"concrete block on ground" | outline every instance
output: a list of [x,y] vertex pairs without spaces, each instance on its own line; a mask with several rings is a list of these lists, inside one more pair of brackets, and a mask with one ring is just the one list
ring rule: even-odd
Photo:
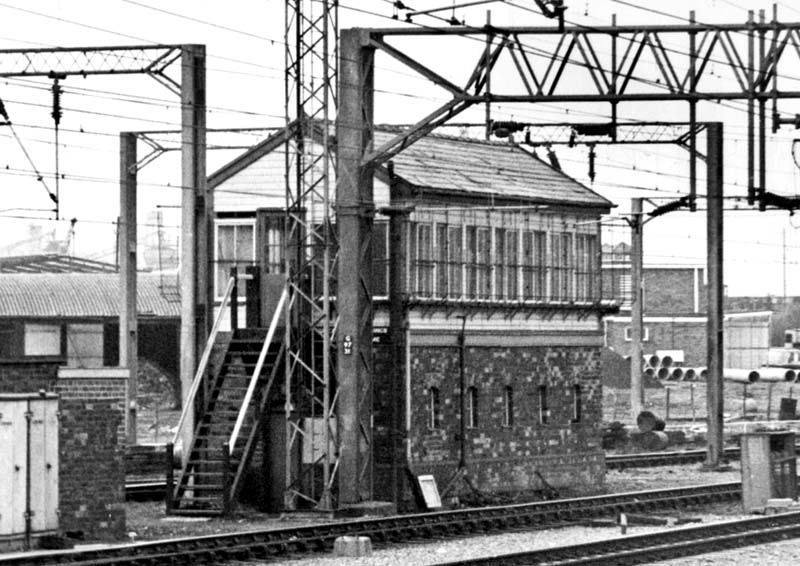
[[335,539],[334,546],[334,554],[338,557],[359,557],[370,556],[372,552],[371,539],[365,536],[342,536]]

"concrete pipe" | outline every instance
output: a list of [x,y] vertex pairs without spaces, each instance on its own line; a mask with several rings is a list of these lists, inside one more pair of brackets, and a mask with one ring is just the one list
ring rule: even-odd
[[701,380],[705,380],[707,377],[707,368],[703,367],[699,367],[694,369],[697,378]]
[[661,361],[658,355],[652,354],[654,355],[645,355],[644,358],[645,363],[654,368],[659,367],[660,361]]
[[742,383],[754,383],[760,380],[759,371],[734,368],[723,368],[723,379],[730,381]]
[[672,366],[673,360],[671,356],[665,355],[661,360],[661,366],[666,368],[670,368]]
[[664,367],[660,367],[656,372],[656,377],[660,380],[664,380],[668,379],[669,375],[669,369]]
[[758,370],[761,381],[774,382],[794,382],[796,378],[796,372],[791,369],[772,367],[763,367]]
[[643,374],[651,378],[654,378],[656,374],[656,370],[652,367],[648,367],[644,369]]
[[697,379],[697,375],[695,369],[693,368],[688,368],[684,371],[682,379],[684,381],[694,381]]
[[669,369],[669,375],[668,380],[673,381],[678,381],[682,379],[684,372],[682,368],[678,367],[674,367]]

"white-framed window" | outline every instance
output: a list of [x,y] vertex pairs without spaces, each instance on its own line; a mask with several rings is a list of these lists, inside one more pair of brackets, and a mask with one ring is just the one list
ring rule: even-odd
[[[624,328],[624,341],[632,341],[632,327],[629,326]],[[650,337],[649,336],[649,327],[644,326],[642,334],[642,341],[649,341]]]
[[24,333],[24,356],[57,356],[61,355],[61,325],[54,324],[26,323]]
[[[251,219],[221,219],[216,222],[215,275],[215,296],[221,299],[230,276],[231,269],[236,265],[238,274],[244,275],[246,266],[255,264],[255,221]],[[244,285],[239,285],[238,296],[244,296]]]

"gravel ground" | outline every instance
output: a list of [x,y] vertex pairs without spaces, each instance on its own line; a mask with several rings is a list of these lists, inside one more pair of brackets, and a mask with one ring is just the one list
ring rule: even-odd
[[[293,566],[369,566],[431,565],[456,559],[567,545],[611,538],[656,532],[665,528],[674,529],[682,527],[659,527],[631,525],[623,536],[618,527],[599,527],[577,526],[406,545],[394,548],[374,549],[371,556],[359,558],[336,557],[332,553],[280,561]],[[162,503],[130,503],[128,507],[128,530],[137,533],[136,540],[150,540],[175,536],[187,536],[266,528],[276,528],[330,520],[306,516],[285,516],[267,515],[245,510],[233,518],[198,521],[164,517]],[[618,492],[735,481],[741,480],[738,462],[733,462],[729,470],[709,472],[700,465],[666,466],[607,472],[606,485],[607,492]],[[673,560],[658,562],[663,566],[754,564],[761,566],[781,566],[800,559],[800,540],[796,540]],[[666,511],[657,515],[664,517],[699,519],[703,523],[745,518],[740,504],[719,505],[699,511]],[[236,566],[254,566],[265,562],[235,562]]]
[[[430,543],[407,545],[400,547],[373,550],[372,555],[359,558],[339,557],[330,554],[281,561],[292,566],[398,566],[403,565],[426,566],[460,559],[475,558],[570,545],[627,536],[660,532],[665,527],[639,526],[629,526],[624,536],[617,527],[598,528],[576,526],[562,528],[484,536]],[[679,561],[666,561],[659,564],[672,565],[707,564],[711,565],[750,564],[736,559],[733,553],[719,553],[727,555],[719,561],[709,562],[703,557],[692,557]],[[703,524],[745,517],[740,514],[727,514],[724,509],[722,513],[682,513],[678,515],[702,519]],[[263,562],[244,562],[229,563],[238,566],[254,566]],[[747,552],[750,557],[750,548],[738,553]],[[795,554],[800,557],[800,547]],[[774,562],[783,566],[786,562]],[[775,556],[781,556],[776,549]],[[674,529],[683,527],[668,527]]]

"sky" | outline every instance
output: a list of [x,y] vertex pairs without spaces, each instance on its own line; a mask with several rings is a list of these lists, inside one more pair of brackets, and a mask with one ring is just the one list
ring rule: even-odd
[[[61,81],[63,114],[59,134],[59,217],[56,221],[48,193],[55,191],[55,147],[51,103],[51,80],[27,78],[0,79],[0,94],[15,128],[0,127],[0,251],[12,255],[28,237],[34,223],[61,240],[67,239],[72,219],[76,219],[71,251],[80,256],[114,261],[115,221],[119,211],[119,133],[123,131],[172,130],[180,127],[178,97],[150,77],[136,76],[70,77]],[[200,43],[207,46],[208,128],[274,128],[285,124],[284,75],[284,3],[273,0],[188,1],[122,0],[0,0],[0,49]],[[612,244],[629,238],[624,220],[633,197],[647,198],[645,210],[686,194],[688,187],[688,153],[672,145],[643,146],[598,146],[595,181],[588,179],[587,148],[555,148],[565,171],[618,205],[604,225],[604,241]],[[731,198],[726,203],[725,279],[729,295],[800,295],[800,219],[781,211],[758,212]],[[768,20],[774,8],[772,2],[712,0],[653,2],[642,0],[565,0],[568,24],[609,25],[614,14],[619,25],[684,23],[693,8],[698,21],[712,23],[744,23],[748,10],[766,10]],[[376,59],[375,122],[411,124],[448,99],[444,91],[387,56],[379,53]],[[705,260],[705,213],[676,212],[649,221],[645,228],[645,262],[651,264],[703,264]],[[179,154],[170,151],[140,171],[139,234],[154,230],[153,210],[162,210],[164,231],[177,234],[177,206],[181,200]],[[464,83],[483,47],[479,40],[458,38],[396,39],[391,43],[456,83]],[[437,14],[479,27],[489,19],[493,25],[555,26],[553,21],[542,17],[532,0],[510,0],[473,7],[456,7],[467,0],[417,0],[405,3],[418,10],[452,7]],[[746,117],[742,104],[700,103],[698,120],[719,120],[725,123],[725,192],[730,198],[746,194]],[[608,104],[494,105],[491,117],[537,123],[608,120]],[[339,27],[448,26],[444,21],[416,15],[410,25],[403,22],[406,11],[397,11],[389,0],[340,0]],[[768,133],[768,190],[790,196],[797,196],[800,172],[793,155],[794,128],[784,127],[776,134]],[[265,135],[261,130],[234,135],[209,134],[208,169],[209,174]],[[687,120],[687,104],[621,104],[620,117],[626,120]],[[519,92],[519,83],[508,61],[492,77],[493,90]],[[795,89],[800,76],[800,58],[792,54],[780,71],[780,88]],[[722,61],[712,60],[705,80],[734,84]],[[800,21],[800,7],[786,0],[776,4],[780,21]],[[543,53],[555,47],[552,38],[526,38],[529,48]],[[479,124],[485,119],[483,106],[461,114],[456,121]],[[778,106],[783,117],[800,113],[799,102],[783,101]],[[564,84],[584,85],[588,77],[568,70]],[[644,80],[657,80],[657,68],[643,67]],[[607,57],[606,43],[597,42],[599,58]],[[172,148],[176,139],[164,136],[157,139]],[[699,188],[703,195],[703,163],[699,163]],[[677,40],[670,48],[679,53],[687,48]],[[140,143],[140,156],[148,150]]]

